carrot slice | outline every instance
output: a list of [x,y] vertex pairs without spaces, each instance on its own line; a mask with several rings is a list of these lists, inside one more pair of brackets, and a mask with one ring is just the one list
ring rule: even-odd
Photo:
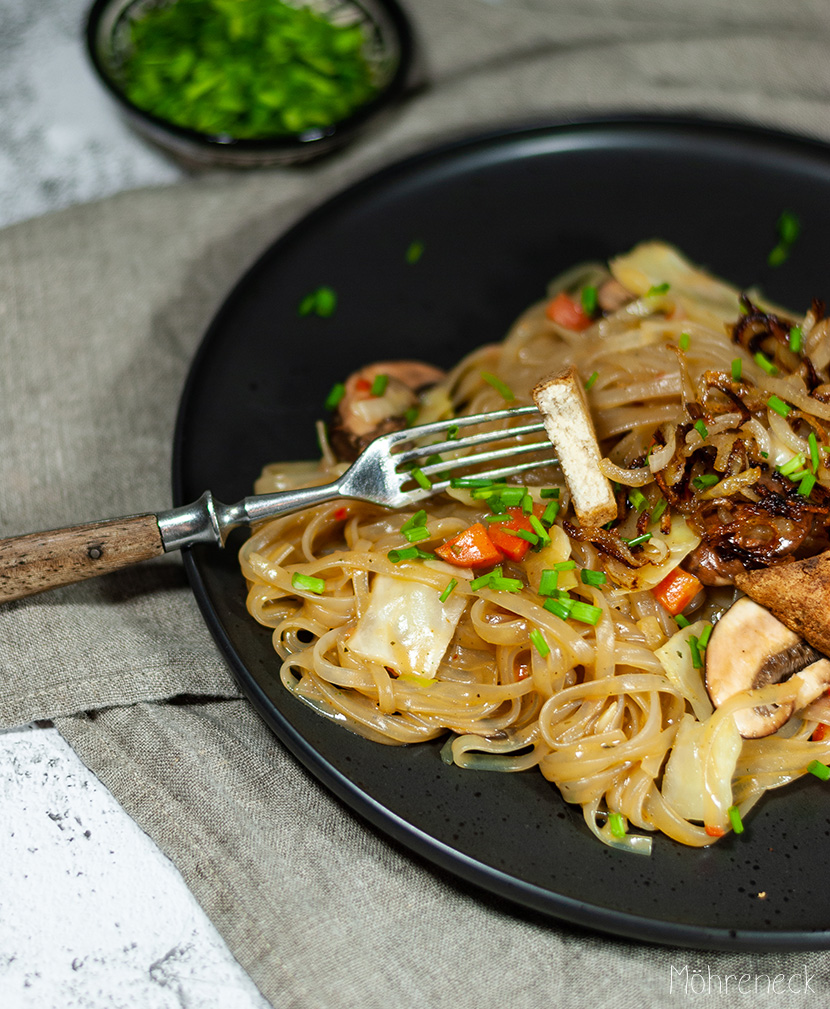
[[546,305],[546,314],[549,319],[570,330],[579,331],[586,329],[593,321],[590,316],[586,314],[581,305],[564,292],[560,292]]
[[702,588],[702,583],[696,576],[678,567],[674,569],[656,586],[651,591],[654,596],[672,616],[679,615],[694,598]]
[[495,565],[504,558],[501,551],[496,547],[482,523],[475,523],[434,550],[441,559],[457,566],[474,568]]

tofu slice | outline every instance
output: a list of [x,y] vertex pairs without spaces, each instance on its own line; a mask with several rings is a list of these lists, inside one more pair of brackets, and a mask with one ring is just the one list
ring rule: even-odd
[[368,605],[347,642],[350,651],[363,658],[392,668],[399,673],[413,673],[434,678],[467,603],[463,595],[453,594],[444,603],[439,599],[440,594],[434,587],[413,581],[379,574],[373,580]]
[[545,378],[532,391],[532,396],[543,417],[547,434],[555,449],[571,494],[576,515],[583,526],[601,526],[617,517],[617,507],[611,483],[599,469],[601,455],[585,392],[575,368],[572,366],[565,371]]

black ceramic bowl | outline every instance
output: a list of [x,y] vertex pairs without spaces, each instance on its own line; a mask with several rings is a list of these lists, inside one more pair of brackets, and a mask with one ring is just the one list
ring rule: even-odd
[[360,26],[365,37],[363,54],[370,68],[375,88],[374,96],[346,117],[325,126],[310,128],[298,133],[251,139],[242,139],[226,134],[213,135],[174,124],[138,107],[126,97],[122,89],[122,66],[131,46],[130,23],[158,5],[160,0],[96,0],[89,12],[86,34],[88,52],[95,71],[131,126],[146,139],[173,156],[186,167],[260,167],[300,163],[330,152],[347,143],[397,102],[412,84],[414,47],[412,33],[406,16],[396,0],[290,0],[294,6],[308,7],[324,17],[331,16]]

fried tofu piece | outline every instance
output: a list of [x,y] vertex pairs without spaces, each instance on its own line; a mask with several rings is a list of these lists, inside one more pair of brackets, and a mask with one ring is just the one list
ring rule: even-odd
[[830,550],[816,556],[741,573],[734,578],[736,586],[769,611],[788,628],[798,634],[822,654],[830,655]]
[[617,517],[617,506],[611,483],[599,469],[601,454],[583,385],[572,365],[568,370],[547,377],[538,383],[532,391],[533,398],[544,420],[546,431],[555,449],[571,494],[576,515],[583,526],[602,526]]

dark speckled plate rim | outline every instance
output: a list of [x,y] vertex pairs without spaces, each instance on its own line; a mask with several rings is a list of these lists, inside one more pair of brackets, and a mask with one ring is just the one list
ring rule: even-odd
[[[624,938],[678,947],[764,952],[826,949],[830,944],[830,930],[735,929],[683,924],[648,915],[632,914],[574,898],[530,883],[484,863],[441,841],[383,805],[321,755],[274,706],[253,671],[241,659],[234,640],[211,601],[202,566],[203,551],[183,551],[184,564],[196,601],[217,645],[246,696],[267,725],[305,767],[353,811],[427,861],[489,894],[506,899],[521,913],[521,907],[557,919]],[[181,398],[173,445],[173,494],[176,505],[187,503],[182,470],[189,450],[184,434],[201,364],[211,355],[211,337],[219,319],[227,320],[262,260],[288,248],[303,231],[349,201],[371,198],[372,190],[398,178],[415,177],[422,168],[498,145],[522,144],[526,139],[547,135],[591,138],[591,132],[624,135],[626,131],[685,131],[770,147],[825,165],[830,180],[830,147],[818,140],[763,127],[693,115],[611,113],[495,126],[490,132],[479,132],[397,161],[360,180],[322,203],[277,239],[233,287],[196,353]]]

